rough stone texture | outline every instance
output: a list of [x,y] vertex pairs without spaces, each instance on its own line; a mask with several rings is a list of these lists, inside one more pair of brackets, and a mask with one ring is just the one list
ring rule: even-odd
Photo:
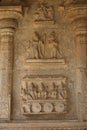
[[10,130],[20,129],[27,130],[31,129],[50,130],[87,130],[87,67],[87,17],[87,0],[29,0],[1,0],[0,3],[0,123],[0,128]]

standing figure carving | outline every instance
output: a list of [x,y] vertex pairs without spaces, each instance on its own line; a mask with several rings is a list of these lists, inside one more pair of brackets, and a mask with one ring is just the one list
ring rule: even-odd
[[29,45],[28,49],[27,53],[28,51],[28,58],[31,59],[40,59],[44,57],[44,53],[43,55],[44,51],[44,44],[39,35],[37,32],[34,32],[34,38],[33,36],[32,41],[29,41]]

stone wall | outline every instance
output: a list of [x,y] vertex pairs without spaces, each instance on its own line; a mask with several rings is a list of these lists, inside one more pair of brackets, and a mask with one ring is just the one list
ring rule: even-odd
[[87,128],[86,124],[87,118],[87,103],[86,99],[87,95],[87,71],[86,73],[87,65],[87,44],[86,46],[87,38],[87,22],[86,24],[87,16],[87,2],[80,0],[47,0],[27,1],[29,0],[22,1],[10,0],[6,1],[2,0],[0,3],[0,123],[0,128],[8,129],[41,129],[74,130],[82,130]]

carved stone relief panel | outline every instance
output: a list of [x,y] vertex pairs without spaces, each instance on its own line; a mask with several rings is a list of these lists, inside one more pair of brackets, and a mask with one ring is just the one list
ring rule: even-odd
[[35,22],[46,21],[53,21],[54,23],[55,19],[55,13],[54,6],[49,4],[48,2],[44,0],[40,0],[38,4],[37,3],[37,7],[34,14],[34,18]]
[[22,82],[21,93],[21,110],[24,115],[35,114],[66,114],[68,111],[69,99],[68,101],[69,97],[68,92],[67,81],[66,77],[58,77],[54,78],[48,77],[49,78],[42,77],[44,78],[39,78],[35,77],[37,78],[24,78]]
[[[67,66],[66,61],[66,59],[63,52],[62,53],[61,43],[59,42],[57,29],[48,29],[46,30],[44,26],[43,28],[41,28],[37,31],[38,30],[34,31],[33,32],[32,37],[29,41],[28,39],[28,44],[27,49],[25,46],[26,50],[25,55],[26,55],[25,64],[25,66],[29,66],[27,67],[34,65],[37,67],[38,65],[38,67],[43,66],[44,68],[44,64],[47,68],[47,66],[50,67],[54,67],[55,64],[55,67],[61,67],[63,68]],[[43,33],[42,31],[43,29]]]
[[27,59],[62,59],[62,57],[63,57],[61,52],[59,48],[59,42],[57,37],[57,33],[56,35],[55,31],[51,31],[53,32],[50,32],[50,34],[45,33],[41,35],[41,34],[38,33],[40,32],[34,32],[34,36],[33,36],[32,40],[29,40],[29,46],[27,52],[28,52],[28,56]]
[[[1,46],[0,57],[1,61],[0,66],[0,112],[0,118],[1,122],[0,125],[0,129],[8,129],[6,130],[15,129],[26,130],[30,129],[35,130],[68,130],[86,130],[87,112],[87,81],[87,77],[83,72],[83,70],[85,74],[86,66],[86,37],[87,36],[83,37],[87,29],[80,28],[83,34],[79,35],[78,32],[78,27],[84,26],[80,24],[80,17],[82,22],[86,19],[86,15],[87,10],[85,4],[82,9],[80,4],[78,7],[78,5],[82,0],[6,0],[0,0],[1,10],[1,18],[2,16],[2,10],[4,9],[5,18],[3,15],[3,20],[0,25],[0,29],[2,23],[5,33],[2,30],[0,40],[1,38],[0,48]],[[77,28],[77,32],[73,33],[73,26],[76,27],[75,20],[71,26],[64,17],[65,13],[65,10],[69,10],[70,15],[70,19],[74,19],[74,14],[79,20]],[[19,15],[15,15],[20,12],[20,16],[23,12],[23,18],[21,22],[19,19]],[[15,24],[18,20],[20,22],[16,33],[16,28]],[[14,5],[21,5],[17,7],[24,12],[17,11]],[[11,13],[12,20],[8,25],[8,21],[10,20],[9,13],[10,11]],[[77,40],[74,41],[75,34],[78,34]],[[14,26],[11,26],[11,24],[14,20]],[[81,62],[83,66],[79,66],[80,60]],[[8,11],[5,10],[7,4]],[[15,8],[15,13],[12,12],[14,8]],[[83,0],[83,3],[83,4],[87,3]],[[11,58],[11,53],[14,54]],[[8,124],[7,120],[10,119]],[[83,13],[85,17],[83,19]],[[6,24],[6,27],[3,25]],[[12,6],[8,7],[12,4]],[[81,43],[82,45],[78,44]],[[6,51],[6,53],[3,52]]]
[[[43,19],[37,20],[33,19],[34,15],[37,10],[38,1],[32,2],[29,12],[25,13],[23,21],[20,25],[17,32],[16,31],[15,44],[15,53],[14,72],[14,76],[13,97],[13,108],[12,115],[13,119],[27,120],[34,119],[32,120],[39,119],[48,119],[46,120],[55,119],[75,119],[77,118],[76,111],[75,88],[75,73],[74,66],[75,68],[74,55],[74,45],[72,37],[72,30],[70,29],[69,28],[68,24],[64,26],[64,22],[63,19],[57,11],[57,3],[58,1],[56,0],[56,2],[51,0],[46,2],[46,5],[47,11],[50,6],[53,8],[55,16],[56,21],[54,25],[54,19]],[[65,87],[66,94],[65,95],[63,89],[59,95],[58,91],[60,90],[58,86],[62,86],[63,84]],[[30,88],[32,93],[34,92],[37,96],[38,94],[40,96],[35,99],[33,99],[32,95],[30,97]],[[73,83],[71,87],[70,85],[70,81],[71,79]],[[70,95],[68,95],[68,89],[68,87],[70,91]],[[40,92],[42,88],[45,92]],[[29,77],[24,78],[27,74]],[[54,97],[53,96],[52,98],[50,93],[52,93]],[[57,98],[54,96],[58,94]],[[54,92],[56,88],[57,92]],[[58,99],[60,95],[61,99]],[[43,7],[40,4],[41,8]],[[67,84],[67,80],[68,78],[68,82]],[[51,90],[52,88],[52,92],[50,92]],[[66,95],[66,99],[65,100],[65,96]],[[63,75],[64,77],[61,76]],[[31,77],[34,76],[36,77]],[[49,106],[49,111],[48,109]]]

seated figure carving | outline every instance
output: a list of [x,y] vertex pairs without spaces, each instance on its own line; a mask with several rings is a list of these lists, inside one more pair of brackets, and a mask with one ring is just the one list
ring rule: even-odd
[[34,15],[35,21],[39,22],[40,21],[54,21],[54,10],[53,6],[49,5],[48,4],[48,3],[43,0],[41,0],[39,3]]

